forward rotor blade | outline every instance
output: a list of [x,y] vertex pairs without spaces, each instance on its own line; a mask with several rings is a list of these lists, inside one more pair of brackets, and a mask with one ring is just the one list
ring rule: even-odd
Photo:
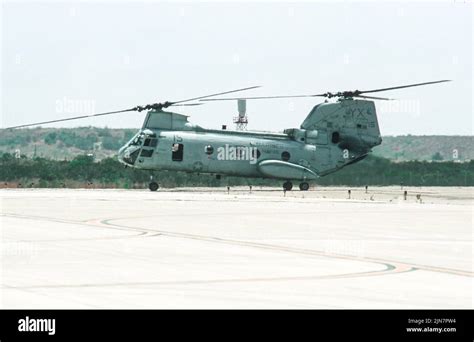
[[196,97],[178,101],[174,101],[170,103],[173,105],[177,104],[179,103],[202,99],[215,96],[221,95],[248,90],[258,88],[262,86],[253,86],[251,87],[243,88],[234,90],[217,93],[203,96]]
[[376,89],[372,90],[358,91],[357,90],[358,94],[369,93],[385,91],[399,89],[411,87],[421,86],[424,85],[440,83],[446,82],[450,82],[452,80],[440,80],[438,81],[426,82],[422,83],[412,84],[408,85],[398,86],[386,88]]
[[172,106],[195,106],[204,105],[204,103],[192,103],[188,104],[185,103],[181,104],[172,104]]
[[88,115],[84,115],[75,117],[53,120],[46,121],[28,124],[13,126],[4,129],[9,129],[26,127],[39,125],[59,122],[75,120],[86,118],[120,113],[134,111],[139,111],[145,110],[156,109],[160,110],[169,106],[195,106],[202,105],[202,103],[181,104],[181,103],[210,97],[220,95],[232,93],[246,90],[253,89],[260,87],[261,86],[251,86],[253,87],[248,87],[229,91],[212,94],[173,102],[158,103],[150,105],[142,106],[137,106],[129,109],[118,111],[108,112]]
[[380,97],[370,96],[358,95],[354,97],[361,98],[371,99],[384,100],[395,100],[391,98],[386,98]]
[[211,101],[232,100],[236,100],[243,99],[247,100],[247,99],[251,100],[256,99],[269,99],[290,98],[297,98],[306,97],[327,96],[324,94],[316,94],[314,95],[292,95],[272,96],[268,96],[248,97],[228,98],[205,99],[203,99],[199,100],[202,101]]
[[34,123],[15,126],[7,127],[4,129],[9,129],[26,127],[39,125],[53,123],[59,122],[68,121],[86,118],[101,116],[115,114],[127,112],[136,110],[136,108],[133,108],[124,110],[117,111],[107,112],[95,114],[78,116],[76,117],[67,118],[54,120],[40,122]]

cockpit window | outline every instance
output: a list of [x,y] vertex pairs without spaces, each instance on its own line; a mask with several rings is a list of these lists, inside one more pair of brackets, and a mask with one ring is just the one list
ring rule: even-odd
[[140,146],[142,144],[142,140],[143,136],[141,134],[136,136],[135,136],[130,143],[130,145],[136,146]]
[[156,147],[157,145],[157,139],[151,138],[146,138],[144,142],[144,146],[152,147]]
[[139,154],[140,149],[138,149],[131,153],[126,153],[123,158],[124,161],[129,164],[132,165],[134,164]]
[[145,157],[151,157],[153,154],[154,150],[142,149],[140,156]]

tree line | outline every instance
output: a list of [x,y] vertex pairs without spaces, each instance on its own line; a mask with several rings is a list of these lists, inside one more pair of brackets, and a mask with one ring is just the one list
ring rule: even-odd
[[[156,171],[148,171],[126,168],[114,158],[108,158],[95,162],[92,156],[80,155],[69,161],[61,161],[42,158],[27,158],[23,156],[16,158],[13,154],[5,153],[0,156],[0,180],[4,186],[39,187],[79,187],[88,186],[122,188],[145,188],[152,177],[163,187],[221,186],[254,185],[281,186],[281,181],[255,178],[229,177],[223,177],[219,180],[212,176],[203,174],[191,174],[180,172]],[[339,171],[318,179],[315,183],[321,185],[343,185],[354,186],[377,185],[438,186],[474,186],[474,161],[464,163],[450,162],[434,162],[418,161],[394,162],[380,157],[370,156],[356,164],[346,167]]]

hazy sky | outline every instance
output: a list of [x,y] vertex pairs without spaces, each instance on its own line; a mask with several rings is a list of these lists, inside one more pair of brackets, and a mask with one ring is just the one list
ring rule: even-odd
[[[104,3],[22,3],[4,2],[2,6],[1,26],[2,30],[1,127],[97,112],[129,108],[136,105],[168,100],[175,100],[253,85],[263,85],[261,89],[245,92],[248,96],[291,94],[307,94],[339,90],[368,89],[442,79],[453,79],[451,83],[380,93],[401,100],[387,103],[376,101],[382,135],[415,134],[473,134],[472,85],[472,4],[455,1],[440,3],[363,3],[359,2],[273,3],[236,2],[232,4],[200,3],[112,2]],[[289,127],[298,127],[313,106],[322,100],[310,99],[248,101],[249,129],[280,131]],[[190,121],[205,127],[216,128],[226,123],[230,128],[238,107],[233,101],[174,110],[191,116]],[[62,123],[54,126],[79,126],[140,127],[145,113],[132,113]]]

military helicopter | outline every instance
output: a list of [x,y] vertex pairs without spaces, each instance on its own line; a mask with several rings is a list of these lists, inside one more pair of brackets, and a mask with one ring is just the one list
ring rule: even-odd
[[[365,94],[446,82],[451,80],[440,80],[378,89],[331,92],[317,94],[224,98],[214,98],[216,96],[258,88],[258,86],[244,88],[176,101],[149,104],[122,110],[14,126],[9,128],[18,128],[79,119],[136,111],[147,111],[142,127],[131,140],[118,150],[118,160],[126,166],[146,170],[163,170],[215,175],[219,180],[221,175],[280,179],[284,181],[283,188],[286,192],[293,189],[292,181],[298,181],[300,190],[305,191],[309,189],[309,182],[364,159],[382,141],[374,102],[369,100],[390,100],[389,98],[369,96]],[[326,97],[325,102],[315,105],[298,128],[289,128],[280,133],[249,131],[233,131],[225,129],[206,129],[190,123],[186,115],[163,110],[173,106],[194,106],[204,104],[205,101],[221,101],[238,100],[240,107],[245,107],[243,101],[250,100],[292,98],[301,97]],[[152,191],[158,190],[159,186],[156,181],[151,181],[148,188]],[[337,99],[333,102],[328,102],[333,98]]]

